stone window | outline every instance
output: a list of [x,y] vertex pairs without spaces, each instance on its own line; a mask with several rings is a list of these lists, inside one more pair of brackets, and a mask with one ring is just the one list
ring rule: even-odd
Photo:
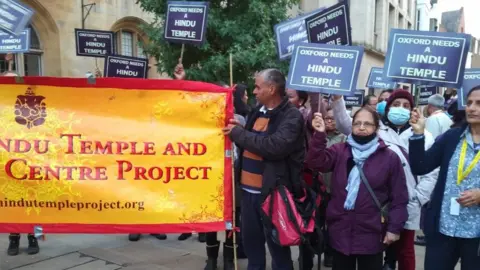
[[142,58],[148,58],[144,51],[142,38],[140,37],[138,33],[131,31],[125,30],[121,30],[116,33],[117,37],[117,54],[125,56],[135,57]]

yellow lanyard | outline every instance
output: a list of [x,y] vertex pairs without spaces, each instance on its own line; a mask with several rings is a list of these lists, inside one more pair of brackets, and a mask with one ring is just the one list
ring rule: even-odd
[[463,180],[468,176],[479,161],[480,159],[480,151],[476,154],[473,160],[469,165],[465,171],[463,171],[465,164],[466,155],[467,149],[468,144],[466,139],[464,139],[462,146],[457,172],[457,185],[460,185]]

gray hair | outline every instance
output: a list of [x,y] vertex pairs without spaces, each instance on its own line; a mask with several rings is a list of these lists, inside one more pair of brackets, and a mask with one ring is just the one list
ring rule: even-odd
[[277,92],[282,97],[286,95],[286,81],[285,76],[280,70],[276,69],[266,69],[260,72],[261,76],[263,76],[264,80],[269,83],[274,85]]
[[433,106],[437,108],[443,109],[444,107],[445,99],[442,95],[438,94],[437,94],[430,96],[428,99],[428,104]]

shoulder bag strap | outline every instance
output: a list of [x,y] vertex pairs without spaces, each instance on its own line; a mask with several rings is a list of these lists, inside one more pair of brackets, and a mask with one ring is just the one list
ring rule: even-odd
[[359,171],[362,181],[366,187],[372,198],[379,209],[381,211],[382,211],[382,207],[377,197],[373,191],[361,167],[362,166],[356,165]]

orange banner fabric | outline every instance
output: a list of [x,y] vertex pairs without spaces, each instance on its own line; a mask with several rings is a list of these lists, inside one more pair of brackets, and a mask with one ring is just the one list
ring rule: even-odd
[[205,83],[185,81],[120,79],[116,78],[97,79],[94,84],[88,84],[86,79],[44,78],[27,78],[19,85],[11,78],[0,78],[0,232],[32,232],[36,229],[45,232],[76,233],[157,233],[224,230],[232,216],[232,158],[224,156],[231,144],[220,131],[232,114],[231,90]]

